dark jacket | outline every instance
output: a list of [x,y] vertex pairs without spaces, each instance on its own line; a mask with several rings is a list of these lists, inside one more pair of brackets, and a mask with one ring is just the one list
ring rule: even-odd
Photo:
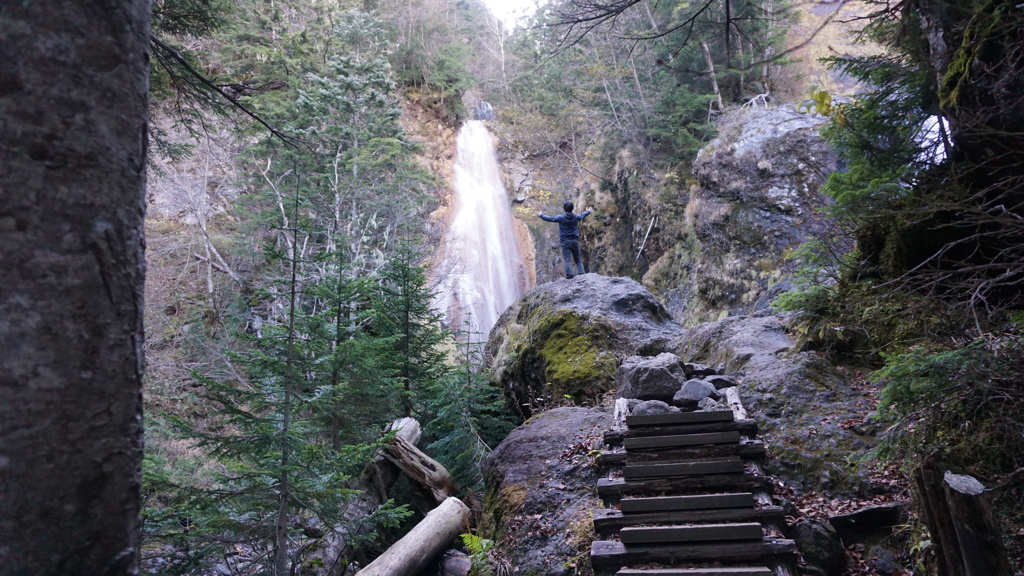
[[569,242],[578,242],[579,238],[578,227],[579,223],[592,212],[588,210],[580,214],[575,214],[570,212],[566,212],[556,216],[548,216],[541,214],[540,217],[544,220],[550,222],[558,222],[560,231],[560,240],[562,243]]

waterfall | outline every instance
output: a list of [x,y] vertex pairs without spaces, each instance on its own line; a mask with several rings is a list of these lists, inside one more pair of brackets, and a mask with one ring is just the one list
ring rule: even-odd
[[457,137],[457,153],[454,171],[454,188],[453,213],[442,241],[440,264],[435,270],[438,283],[435,306],[443,312],[450,328],[460,332],[468,327],[474,339],[485,341],[501,313],[525,291],[527,280],[524,264],[516,242],[508,196],[501,179],[493,138],[481,120],[465,122]]

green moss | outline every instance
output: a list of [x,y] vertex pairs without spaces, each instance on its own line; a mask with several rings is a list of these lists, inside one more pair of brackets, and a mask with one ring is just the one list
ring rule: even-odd
[[570,396],[578,405],[593,400],[614,385],[614,376],[618,363],[615,357],[604,350],[603,344],[612,337],[607,327],[595,325],[579,314],[567,311],[552,323],[550,333],[539,352],[546,365],[545,375],[552,395],[559,397]]
[[603,393],[614,388],[618,359],[610,352],[615,336],[611,328],[576,312],[544,304],[534,307],[527,304],[522,308],[530,310],[527,317],[517,318],[519,325],[507,331],[503,362],[495,368],[495,376],[500,381],[517,381],[529,384],[528,398],[510,398],[510,403],[523,416],[528,417],[542,407],[567,398],[578,404],[594,404]]
[[481,535],[496,542],[502,539],[505,529],[509,524],[509,520],[520,514],[527,498],[528,492],[526,486],[520,483],[503,484],[498,478],[488,478],[486,484],[487,488],[484,495],[484,511],[481,526]]

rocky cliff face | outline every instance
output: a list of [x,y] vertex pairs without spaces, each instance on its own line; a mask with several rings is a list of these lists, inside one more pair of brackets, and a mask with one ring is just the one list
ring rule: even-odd
[[747,108],[731,113],[719,124],[719,135],[698,153],[681,220],[665,228],[664,235],[678,234],[674,243],[664,238],[660,242],[671,246],[646,272],[643,283],[664,299],[666,305],[683,324],[712,320],[728,314],[748,314],[767,307],[771,296],[784,286],[794,267],[786,258],[788,252],[806,239],[827,229],[819,210],[829,202],[817,191],[827,176],[837,168],[837,157],[817,132],[824,118],[798,113],[787,106],[767,109]]
[[744,108],[730,112],[718,122],[718,136],[701,151],[689,175],[666,172],[647,162],[635,151],[625,147],[612,156],[589,149],[577,149],[573,142],[552,143],[536,151],[514,145],[512,131],[502,125],[495,128],[503,135],[502,158],[510,190],[517,200],[517,214],[530,228],[537,246],[538,283],[553,280],[561,276],[556,230],[536,220],[536,210],[558,211],[562,200],[573,200],[581,209],[592,205],[597,211],[581,228],[581,246],[590,271],[613,276],[629,276],[642,281],[684,325],[713,320],[729,314],[747,314],[767,306],[770,296],[785,286],[793,268],[785,255],[808,237],[827,230],[818,210],[830,202],[817,191],[829,173],[837,169],[837,156],[817,133],[825,118],[796,112],[790,105],[770,108]]

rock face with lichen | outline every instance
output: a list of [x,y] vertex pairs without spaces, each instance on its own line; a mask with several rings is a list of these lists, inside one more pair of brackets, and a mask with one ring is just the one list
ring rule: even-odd
[[785,286],[794,264],[786,259],[787,252],[814,234],[824,233],[827,225],[818,212],[829,200],[817,191],[828,175],[837,169],[838,157],[817,132],[826,119],[796,112],[788,106],[765,109],[746,108],[732,112],[719,123],[719,135],[700,151],[695,162],[682,218],[676,226],[666,225],[664,235],[678,234],[675,239],[661,238],[662,243],[674,243],[646,272],[643,283],[664,298],[667,308],[685,325],[712,320],[726,314],[747,314],[765,308],[777,289]]
[[820,354],[799,349],[787,330],[787,315],[758,317],[730,317],[719,321],[702,324],[688,331],[673,349],[679,356],[714,366],[737,379],[742,400],[749,413],[755,418],[775,457],[769,463],[769,471],[781,477],[798,490],[816,490],[837,493],[869,495],[887,491],[889,487],[873,485],[863,467],[852,467],[847,460],[851,455],[872,447],[876,443],[875,431],[863,421],[872,411],[871,400],[852,387],[848,378],[838,371]]
[[528,417],[553,401],[570,400],[578,404],[595,404],[603,393],[616,389],[615,373],[623,359],[637,354],[655,355],[666,350],[668,343],[680,337],[681,329],[664,308],[642,285],[628,278],[612,278],[586,273],[573,279],[546,283],[529,292],[504,312],[491,332],[486,351],[494,370],[494,376],[502,388],[510,405],[523,417]]
[[483,469],[486,485],[481,535],[495,542],[493,557],[509,565],[515,573],[524,576],[558,576],[590,573],[589,553],[592,537],[592,509],[601,507],[595,489],[600,473],[590,453],[601,446],[603,433],[612,423],[611,415],[605,410],[582,408],[558,408],[539,415],[513,431],[484,462]]

